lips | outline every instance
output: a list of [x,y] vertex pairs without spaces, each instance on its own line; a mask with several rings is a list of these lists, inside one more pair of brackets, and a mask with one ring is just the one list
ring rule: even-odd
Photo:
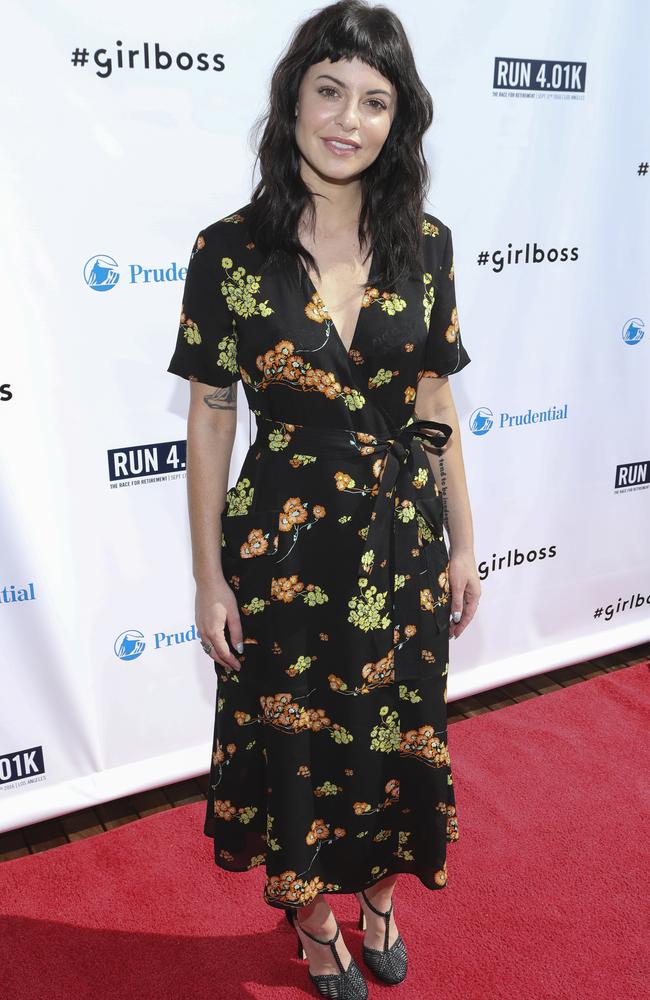
[[360,144],[354,140],[350,140],[335,136],[331,136],[327,137],[322,137],[323,141],[332,143],[348,149],[351,148],[355,149],[360,148]]
[[351,158],[356,156],[359,148],[356,144],[334,138],[323,138],[324,145],[332,157],[341,158]]

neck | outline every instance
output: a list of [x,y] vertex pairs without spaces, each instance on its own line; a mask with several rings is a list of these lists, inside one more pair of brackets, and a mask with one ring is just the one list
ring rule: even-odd
[[325,237],[338,235],[346,231],[356,234],[361,206],[361,184],[357,178],[346,181],[335,181],[315,171],[303,160],[301,166],[301,176],[308,189],[314,193],[316,214],[315,223],[316,234]]

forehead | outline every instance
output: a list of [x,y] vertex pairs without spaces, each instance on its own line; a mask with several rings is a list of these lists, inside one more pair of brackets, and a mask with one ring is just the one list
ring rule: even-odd
[[333,62],[328,59],[323,60],[310,66],[305,74],[305,78],[311,80],[322,78],[324,83],[327,79],[336,81],[340,84],[351,89],[367,90],[380,89],[392,95],[395,91],[390,81],[377,70],[366,63],[357,56],[352,59],[343,59]]

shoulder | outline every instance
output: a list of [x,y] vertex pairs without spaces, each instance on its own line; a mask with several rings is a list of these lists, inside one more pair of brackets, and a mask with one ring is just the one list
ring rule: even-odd
[[208,223],[200,229],[197,238],[208,251],[221,252],[232,246],[243,245],[248,241],[248,215],[250,207],[250,202],[237,208],[218,219]]
[[450,232],[449,227],[440,219],[431,213],[424,211],[423,213],[422,231],[425,238],[425,243],[432,242],[444,246]]
[[449,253],[449,249],[451,237],[451,229],[441,219],[431,213],[424,211],[422,226],[422,243],[424,259],[428,270],[433,270],[436,266],[440,266],[445,258]]

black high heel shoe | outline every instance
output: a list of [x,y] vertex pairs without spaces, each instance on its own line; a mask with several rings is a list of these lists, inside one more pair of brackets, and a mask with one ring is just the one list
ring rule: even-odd
[[[382,912],[373,905],[366,895],[365,891],[360,890],[364,900],[371,910],[385,919],[385,933],[383,950],[373,949],[363,945],[363,957],[365,962],[380,979],[387,984],[394,985],[402,982],[406,978],[408,964],[406,946],[400,934],[389,948],[388,946],[390,918],[393,908],[393,900],[388,911]],[[360,903],[359,929],[366,930],[366,916]]]
[[296,909],[285,909],[286,918],[296,931],[298,942],[298,950],[297,957],[301,959],[306,958],[306,953],[298,932],[296,924],[300,927],[301,931],[317,943],[329,945],[340,970],[339,974],[313,974],[310,969],[308,974],[322,996],[344,1000],[367,1000],[368,994],[368,986],[352,955],[348,967],[345,971],[335,946],[340,933],[340,928],[337,921],[337,929],[333,938],[328,941],[323,941],[312,934],[303,927],[298,920]]

